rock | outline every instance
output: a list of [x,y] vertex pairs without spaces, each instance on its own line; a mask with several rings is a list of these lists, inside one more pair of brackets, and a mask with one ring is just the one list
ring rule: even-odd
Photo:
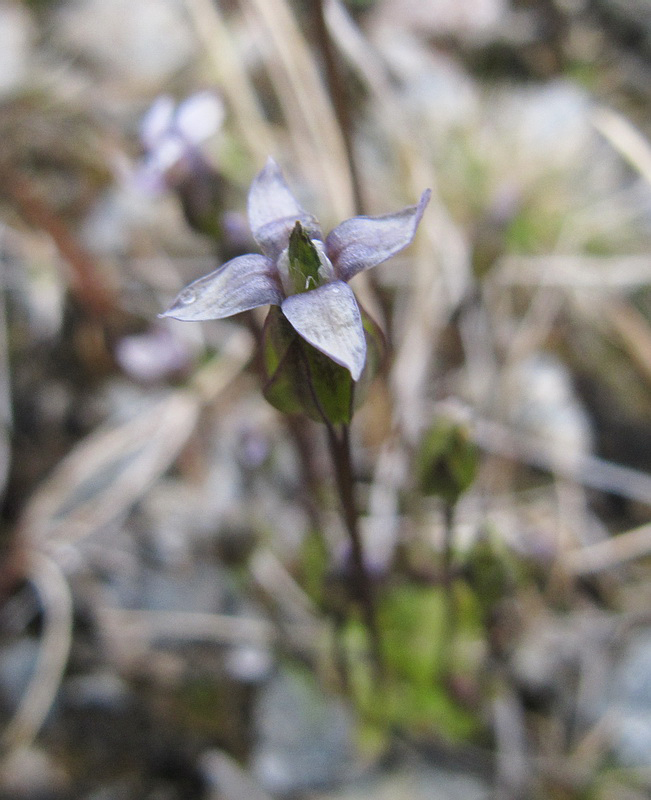
[[488,786],[475,776],[433,767],[423,762],[419,762],[402,764],[388,772],[370,777],[339,790],[310,796],[315,800],[489,800],[492,794]]
[[121,712],[128,708],[130,701],[130,693],[128,685],[116,674],[108,671],[97,671],[99,672],[70,677],[65,682],[63,687],[64,699],[68,706],[80,709],[93,709],[110,712]]
[[15,800],[57,800],[66,796],[66,790],[68,786],[68,779],[66,773],[52,758],[39,748],[33,747],[25,747],[12,753],[0,764],[0,797]]
[[344,778],[351,765],[351,756],[354,752],[352,718],[346,706],[336,698],[325,695],[311,677],[306,674],[286,670],[278,673],[262,691],[255,713],[259,740],[254,747],[252,759],[252,772],[264,788],[272,793],[285,794],[296,793],[335,785]]
[[140,0],[136,3],[126,0],[76,0],[65,5],[57,16],[56,37],[64,47],[101,65],[110,73],[117,73],[121,78],[136,84],[158,85],[189,63],[198,50],[181,2],[174,0]]
[[549,444],[554,454],[564,457],[571,452],[578,457],[591,453],[593,440],[592,426],[587,412],[574,390],[570,373],[563,363],[551,354],[537,353],[518,362],[511,370],[507,378],[505,395],[508,421],[521,433],[534,435]]
[[239,764],[234,759],[224,752],[219,750],[211,750],[206,752],[201,756],[199,766],[207,786],[209,794],[206,800],[246,800],[271,800],[269,796]]
[[614,671],[612,679],[612,689],[613,749],[620,762],[627,766],[651,768],[651,630],[639,635],[630,642]]

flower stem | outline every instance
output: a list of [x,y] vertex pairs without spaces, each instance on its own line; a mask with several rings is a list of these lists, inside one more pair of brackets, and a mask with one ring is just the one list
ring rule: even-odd
[[443,512],[444,516],[444,532],[442,562],[442,582],[445,606],[443,635],[441,639],[442,651],[441,663],[442,667],[442,678],[447,679],[451,672],[453,657],[453,646],[457,631],[458,623],[458,610],[455,591],[455,585],[453,566],[453,542],[454,504],[444,500]]
[[329,446],[335,474],[336,483],[342,507],[344,519],[351,546],[352,578],[352,594],[360,603],[364,621],[370,640],[375,676],[379,679],[383,678],[384,670],[380,635],[377,620],[376,607],[372,584],[364,560],[363,546],[359,528],[350,445],[350,431],[348,425],[343,425],[339,436],[333,425],[327,424]]

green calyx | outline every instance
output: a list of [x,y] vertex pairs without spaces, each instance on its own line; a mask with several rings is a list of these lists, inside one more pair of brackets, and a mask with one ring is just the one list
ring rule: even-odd
[[366,365],[358,382],[353,381],[349,370],[333,361],[300,337],[293,328],[278,306],[271,306],[263,331],[263,359],[265,378],[263,393],[268,402],[284,414],[303,414],[315,421],[334,425],[350,423],[355,410],[363,401],[372,380],[379,370],[385,353],[384,339],[378,325],[361,309],[367,348]]
[[292,287],[293,293],[298,294],[318,287],[322,282],[319,272],[321,264],[317,250],[301,223],[297,221],[290,235],[288,252],[289,268],[289,275]]

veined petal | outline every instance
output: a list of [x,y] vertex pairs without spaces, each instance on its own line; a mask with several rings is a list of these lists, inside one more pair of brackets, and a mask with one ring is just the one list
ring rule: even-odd
[[310,344],[337,363],[349,370],[354,381],[358,380],[364,367],[366,356],[366,343],[360,310],[352,290],[343,281],[335,281],[301,294],[291,295],[284,300],[281,306],[284,315],[298,334]]
[[322,239],[322,235],[317,220],[301,207],[289,188],[279,167],[273,159],[269,158],[264,168],[253,180],[248,194],[248,217],[253,236],[265,254],[274,259],[288,246],[289,234],[298,220],[312,238]]
[[326,251],[334,266],[337,277],[345,282],[361,271],[376,266],[397,253],[412,242],[418,225],[431,194],[430,190],[426,190],[422,195],[417,206],[410,206],[396,213],[376,217],[358,216],[345,221],[335,228],[328,236],[325,243]]
[[284,296],[272,261],[261,255],[255,254],[247,254],[228,261],[218,269],[188,285],[177,297],[170,307],[159,316],[188,321],[196,321],[223,318],[260,306],[270,304],[280,305]]

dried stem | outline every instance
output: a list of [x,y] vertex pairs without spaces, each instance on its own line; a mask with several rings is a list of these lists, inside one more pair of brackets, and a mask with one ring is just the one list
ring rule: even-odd
[[0,166],[0,178],[7,193],[25,219],[34,226],[45,231],[50,235],[62,257],[67,261],[71,271],[71,288],[88,312],[103,319],[115,309],[114,293],[103,278],[91,256],[79,243],[62,219],[61,220],[38,194],[34,186],[27,177],[5,163]]

